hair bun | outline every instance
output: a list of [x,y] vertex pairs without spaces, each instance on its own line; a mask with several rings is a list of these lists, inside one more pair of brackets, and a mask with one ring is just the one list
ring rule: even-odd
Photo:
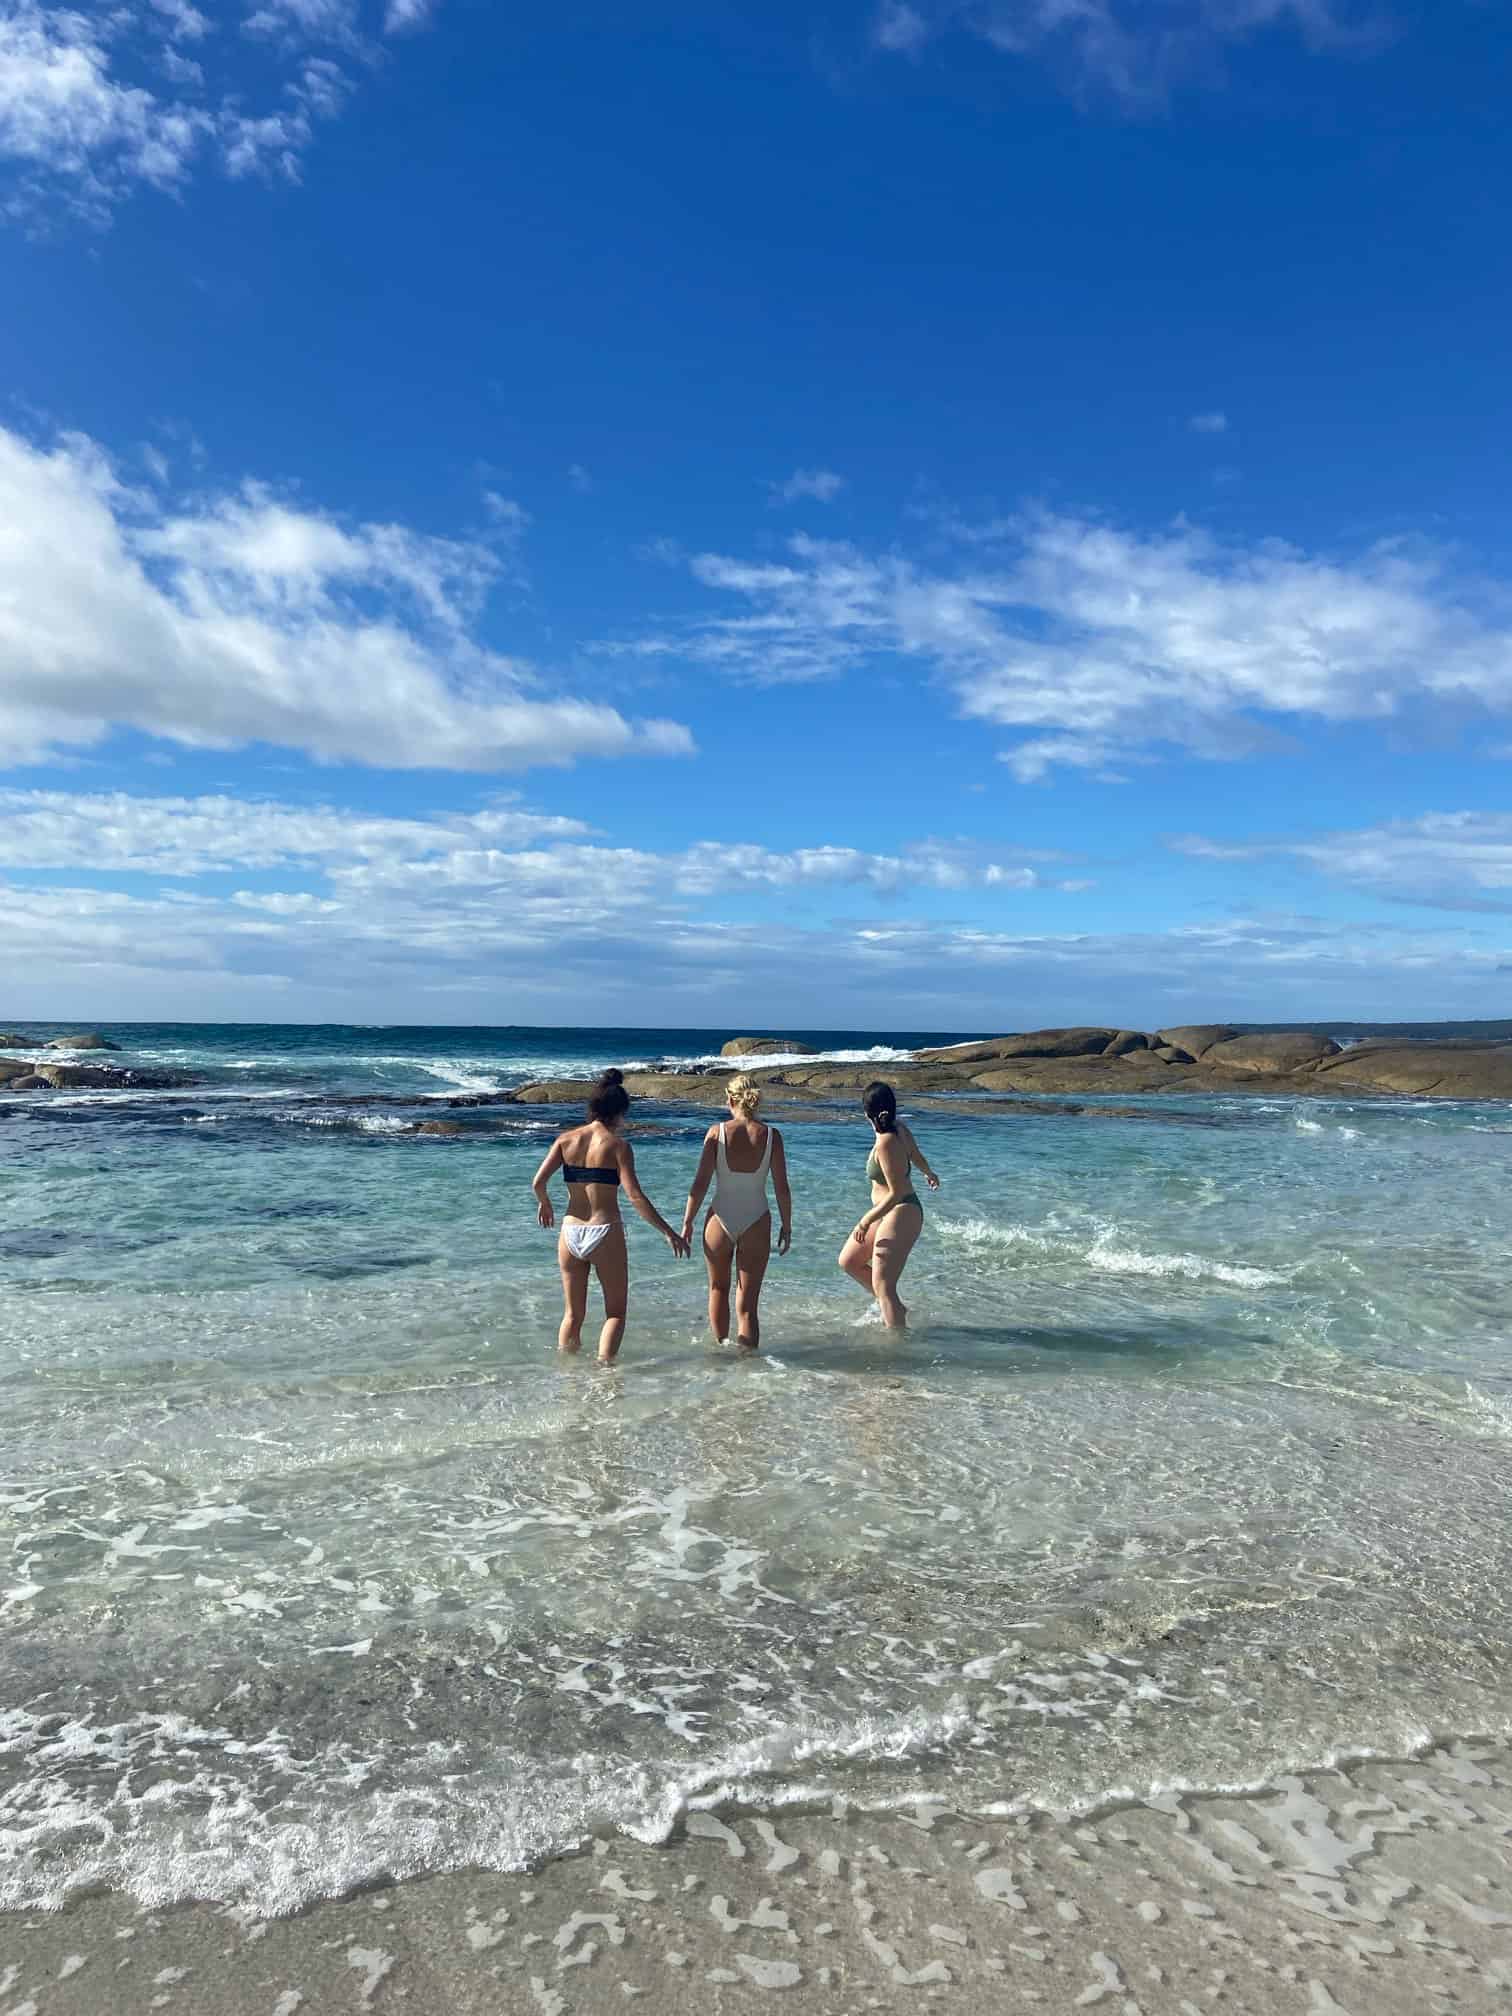
[[623,1085],[623,1073],[620,1069],[612,1067],[605,1070],[601,1075],[598,1082],[601,1087],[608,1088]]

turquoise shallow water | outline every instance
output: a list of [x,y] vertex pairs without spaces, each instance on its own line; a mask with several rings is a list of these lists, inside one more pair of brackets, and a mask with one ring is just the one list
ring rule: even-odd
[[[1512,1252],[1504,1201],[1512,1123],[1505,1108],[1251,1099],[1125,1100],[1117,1114],[1023,1101],[911,1116],[945,1182],[905,1280],[915,1327],[888,1338],[833,1261],[865,1198],[866,1129],[843,1107],[788,1122],[796,1245],[769,1277],[762,1357],[739,1362],[702,1335],[702,1274],[634,1225],[632,1325],[619,1369],[557,1361],[553,1242],[535,1227],[528,1180],[560,1114],[490,1105],[445,1110],[468,1130],[452,1140],[407,1131],[442,1100],[611,1060],[698,1058],[696,1032],[115,1031],[130,1061],[193,1069],[205,1082],[181,1091],[9,1099],[0,1126],[0,1903],[47,1902],[99,1880],[157,1899],[200,1893],[281,1908],[381,1875],[464,1863],[519,1867],[608,1824],[657,1837],[692,1805],[945,1798],[960,1806],[1074,1805],[1167,1783],[1236,1784],[1354,1747],[1399,1751],[1429,1736],[1507,1726]],[[634,1137],[644,1183],[668,1216],[680,1209],[707,1113],[644,1117]],[[903,1042],[830,1032],[831,1048],[886,1056]]]

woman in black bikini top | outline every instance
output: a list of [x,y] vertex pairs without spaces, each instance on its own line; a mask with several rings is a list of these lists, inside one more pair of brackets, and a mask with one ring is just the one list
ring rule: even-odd
[[687,1257],[690,1243],[661,1217],[639,1186],[632,1150],[619,1133],[630,1104],[619,1070],[605,1071],[588,1101],[588,1122],[560,1135],[533,1178],[539,1225],[550,1230],[555,1224],[555,1211],[546,1185],[559,1167],[568,1186],[568,1208],[560,1229],[558,1257],[564,1292],[564,1314],[558,1337],[559,1350],[574,1354],[580,1349],[590,1271],[597,1273],[606,1311],[598,1349],[599,1363],[612,1363],[622,1343],[628,1304],[628,1254],[619,1203],[621,1189],[640,1215],[665,1236],[677,1257]]

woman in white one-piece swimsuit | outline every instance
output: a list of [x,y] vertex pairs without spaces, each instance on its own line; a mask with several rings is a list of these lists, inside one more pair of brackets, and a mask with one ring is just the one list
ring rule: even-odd
[[790,1248],[792,1203],[781,1133],[759,1121],[760,1087],[750,1075],[740,1073],[726,1088],[732,1119],[709,1129],[684,1213],[683,1236],[690,1239],[695,1218],[712,1179],[715,1192],[705,1222],[703,1244],[709,1280],[709,1322],[716,1340],[728,1341],[731,1320],[730,1295],[732,1271],[736,1277],[737,1344],[754,1351],[760,1340],[758,1301],[772,1246],[772,1225],[766,1185],[770,1174],[781,1218],[776,1250],[785,1255]]
[[644,1219],[665,1236],[677,1257],[687,1257],[691,1243],[661,1218],[639,1185],[632,1150],[619,1133],[630,1103],[618,1070],[604,1072],[589,1100],[587,1122],[560,1135],[533,1178],[540,1226],[549,1229],[555,1225],[555,1211],[546,1185],[559,1167],[568,1186],[568,1210],[561,1227],[557,1250],[566,1306],[557,1341],[562,1352],[576,1353],[580,1347],[590,1273],[597,1272],[606,1312],[597,1355],[601,1363],[613,1362],[623,1337],[628,1302],[628,1254],[619,1205],[621,1189]]

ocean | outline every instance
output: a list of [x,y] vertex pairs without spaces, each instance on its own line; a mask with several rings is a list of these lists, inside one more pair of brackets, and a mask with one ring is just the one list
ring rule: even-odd
[[[703,1275],[633,1219],[631,1324],[617,1368],[557,1358],[554,1241],[535,1226],[529,1180],[563,1112],[448,1102],[617,1063],[707,1062],[725,1032],[131,1027],[109,1028],[126,1064],[193,1073],[187,1089],[0,1096],[0,1908],[50,1907],[102,1888],[154,1907],[193,1898],[276,1915],[395,1876],[534,1869],[594,1838],[663,1842],[696,1818],[848,1811],[1096,1814],[1118,1799],[1258,1785],[1344,1757],[1410,1757],[1431,1743],[1506,1734],[1512,1702],[1512,1239],[1506,1205],[1512,1118],[1504,1106],[1250,1097],[1124,1099],[1116,1115],[1030,1099],[959,1100],[909,1116],[943,1180],[903,1284],[913,1327],[890,1336],[833,1262],[866,1199],[867,1127],[847,1103],[783,1117],[795,1197],[794,1248],[769,1274],[758,1358],[716,1349],[703,1328]],[[709,1114],[642,1107],[633,1137],[643,1184],[666,1216],[678,1216]],[[887,1062],[966,1032],[791,1032],[830,1053]],[[422,1136],[413,1123],[445,1114],[464,1131]]]

